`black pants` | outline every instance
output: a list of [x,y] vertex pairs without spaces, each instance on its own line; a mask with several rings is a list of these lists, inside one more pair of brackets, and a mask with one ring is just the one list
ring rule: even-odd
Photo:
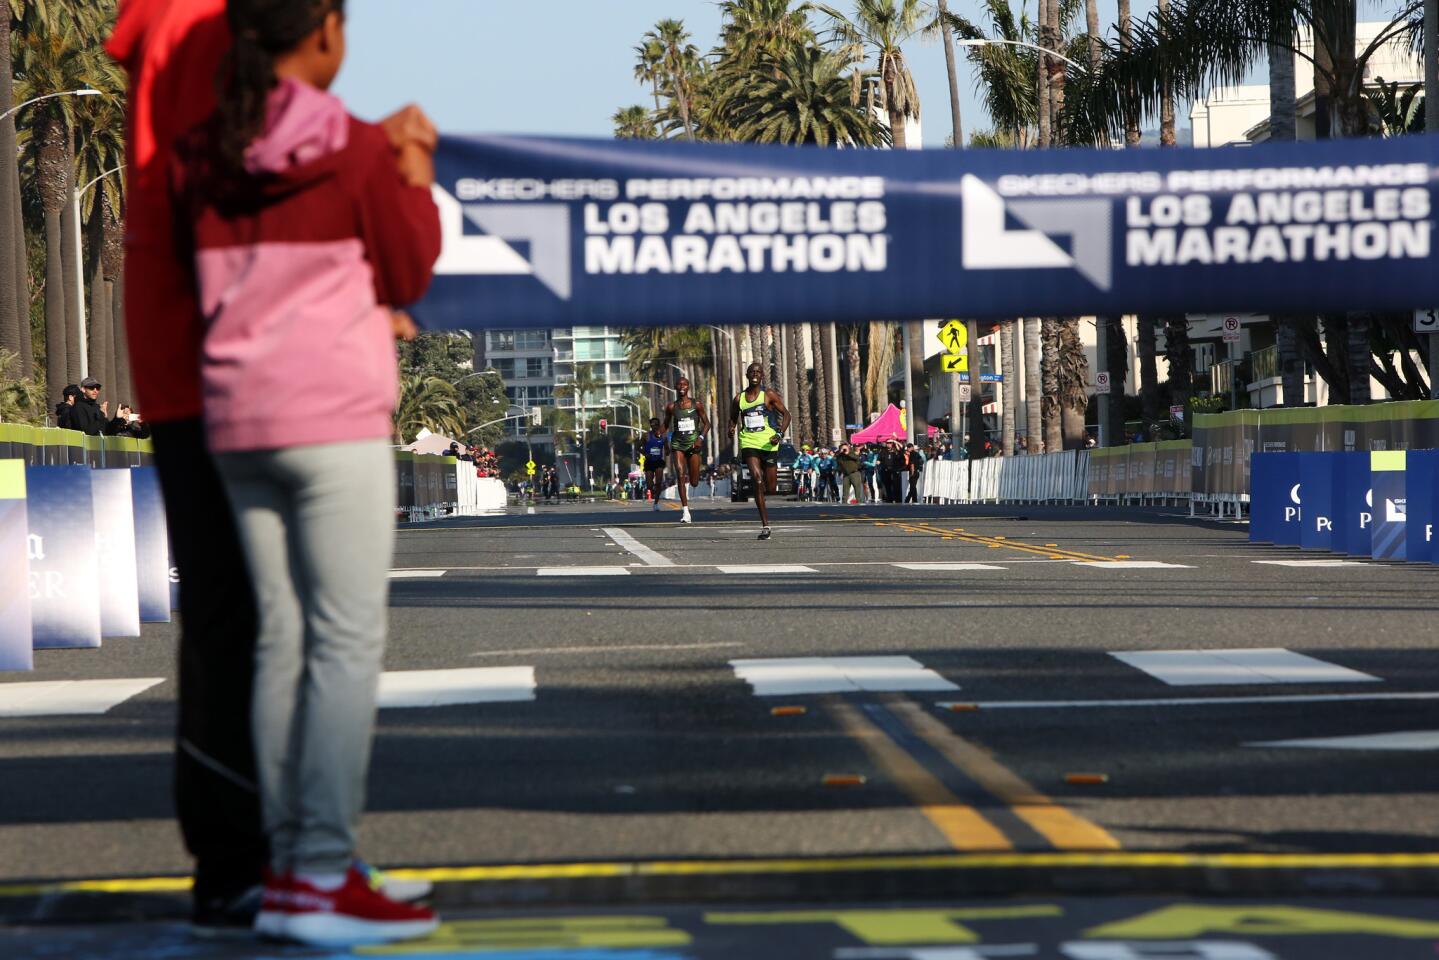
[[222,484],[206,446],[202,424],[198,419],[153,425],[156,464],[162,485],[174,561],[180,577],[179,714],[174,794],[184,845],[196,859],[195,898],[228,897],[260,882],[268,856],[256,783],[251,712],[257,621],[250,579]]
[[881,470],[881,484],[885,502],[898,504],[901,500],[901,487],[899,471],[891,470]]
[[920,473],[912,470],[909,474],[909,488],[904,502],[909,503],[918,503],[917,495]]

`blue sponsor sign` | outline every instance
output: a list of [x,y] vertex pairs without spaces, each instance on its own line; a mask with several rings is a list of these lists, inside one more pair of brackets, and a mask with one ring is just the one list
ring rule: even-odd
[[39,466],[26,469],[30,551],[30,594],[34,649],[101,646],[100,611],[100,578],[96,547],[94,509],[91,486],[92,469],[82,466]]
[[1371,529],[1371,558],[1379,560],[1405,560],[1408,527],[1405,475],[1406,451],[1374,451],[1370,453],[1371,484],[1373,508],[1373,521]]
[[1300,464],[1302,508],[1300,546],[1305,549],[1334,550],[1334,532],[1339,504],[1336,499],[1343,454],[1333,453],[1306,453],[1297,454]]
[[1334,542],[1335,552],[1358,557],[1369,557],[1371,549],[1371,533],[1373,518],[1373,498],[1370,480],[1369,452],[1344,452],[1339,478],[1341,482],[1336,492],[1336,502],[1339,506],[1339,521],[1336,527]]
[[33,640],[29,590],[23,587],[29,580],[29,545],[24,461],[0,459],[0,584],[6,584],[6,589],[0,590],[0,671],[27,671],[33,669]]
[[133,503],[136,568],[140,621],[145,622],[169,622],[171,618],[171,579],[167,524],[157,470],[152,467],[137,467],[130,471]]
[[443,137],[436,159],[436,198],[445,235],[432,289],[413,314],[431,328],[546,327],[728,323],[858,322],[874,319],[1187,312],[1410,309],[1439,301],[1439,271],[1433,270],[1434,182],[1439,136],[1261,145],[1247,150],[902,151],[518,137]]
[[100,567],[101,635],[108,637],[137,637],[141,635],[139,612],[133,503],[129,468],[93,470],[92,491],[95,508],[95,547]]
[[1298,453],[1253,453],[1251,457],[1251,505],[1250,538],[1252,542],[1266,542],[1278,545],[1300,546],[1304,499],[1299,457]]
[[1406,481],[1408,532],[1406,546],[1406,559],[1411,562],[1431,563],[1437,560],[1434,545],[1434,530],[1436,514],[1436,495],[1439,491],[1439,451],[1431,450],[1411,451],[1406,455]]

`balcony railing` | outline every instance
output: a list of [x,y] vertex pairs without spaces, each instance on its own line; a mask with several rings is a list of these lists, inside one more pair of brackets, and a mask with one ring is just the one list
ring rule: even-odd
[[1279,358],[1277,345],[1251,352],[1250,357],[1253,381],[1258,382],[1279,377]]
[[1225,360],[1214,364],[1210,367],[1211,387],[1212,394],[1216,396],[1228,396],[1234,384],[1237,371],[1243,361],[1237,360]]

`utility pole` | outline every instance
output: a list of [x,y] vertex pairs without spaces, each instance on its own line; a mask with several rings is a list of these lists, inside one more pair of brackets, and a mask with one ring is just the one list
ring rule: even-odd
[[903,321],[900,325],[902,333],[904,381],[904,391],[906,442],[913,443],[915,435],[914,430],[914,415],[913,406],[914,400],[912,370],[909,360],[910,354],[910,324]]

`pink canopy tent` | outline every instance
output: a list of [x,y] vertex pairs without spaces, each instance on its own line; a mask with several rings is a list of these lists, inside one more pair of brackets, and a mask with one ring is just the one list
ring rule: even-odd
[[[851,435],[850,442],[860,444],[876,443],[894,439],[903,442],[906,438],[906,428],[902,411],[891,403],[878,418],[866,428]],[[932,436],[940,431],[931,425],[928,428],[928,435]]]

